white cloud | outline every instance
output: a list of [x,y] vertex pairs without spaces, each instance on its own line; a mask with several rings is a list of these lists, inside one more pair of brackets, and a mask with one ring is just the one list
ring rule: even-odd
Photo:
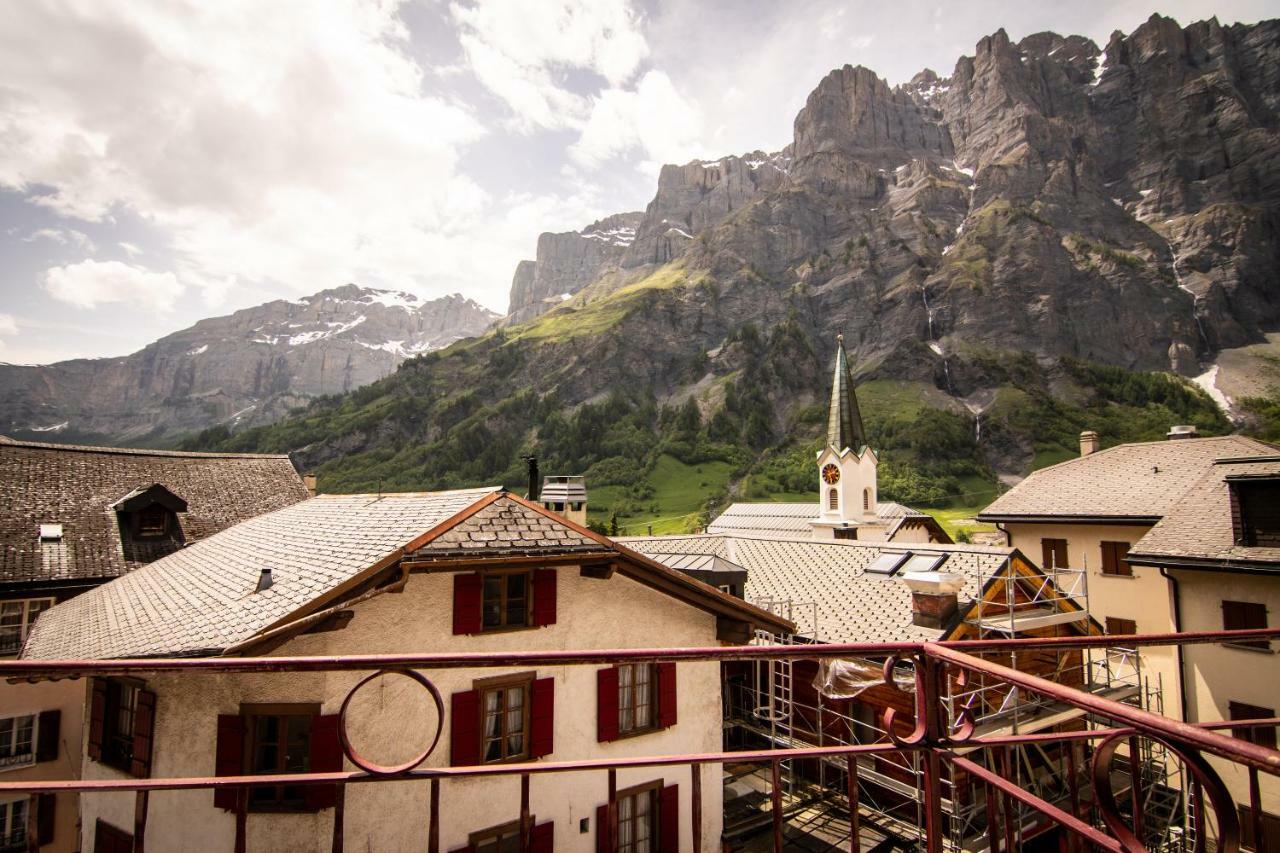
[[607,89],[594,99],[591,113],[578,140],[570,147],[570,155],[576,164],[593,169],[609,159],[639,151],[648,163],[660,165],[666,162],[686,162],[697,152],[701,129],[699,112],[696,107],[683,98],[664,72],[651,70],[645,73],[634,90]]
[[569,72],[585,71],[600,77],[611,87],[621,86],[633,77],[650,50],[641,30],[641,20],[624,0],[503,0],[483,3],[452,2],[450,11],[459,28],[459,40],[475,77],[514,112],[517,125],[524,130],[578,128],[590,112],[589,99],[566,83]]
[[[7,10],[0,47],[0,187],[31,193],[30,199],[66,217],[107,221],[118,208],[128,209],[167,239],[174,282],[189,282],[212,304],[234,288],[264,285],[305,293],[375,270],[380,281],[429,292],[442,285],[456,290],[459,261],[482,247],[478,225],[494,200],[456,167],[460,151],[485,131],[467,107],[423,92],[421,68],[408,56],[395,2],[336,0],[301,9],[291,3],[158,1],[124,4],[20,4]],[[87,305],[106,300],[81,296],[101,291],[67,286],[68,300]],[[49,61],[52,55],[76,56],[75,63]]]
[[92,309],[103,303],[128,303],[147,310],[171,311],[185,288],[172,272],[158,273],[116,261],[102,262],[87,260],[79,263],[50,268],[43,275],[43,288],[55,299],[81,308]]
[[143,249],[135,244],[125,241],[119,241],[118,244],[130,257],[135,257],[144,253]]
[[0,335],[11,335],[18,333],[18,324],[15,318],[11,314],[0,313]]
[[95,245],[87,235],[76,229],[41,228],[22,238],[23,242],[35,242],[39,240],[46,240],[67,246],[75,246],[89,252],[97,251]]

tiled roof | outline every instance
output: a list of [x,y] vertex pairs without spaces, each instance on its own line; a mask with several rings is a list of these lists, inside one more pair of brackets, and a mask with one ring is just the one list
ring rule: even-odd
[[[0,439],[0,583],[114,578],[164,553],[206,537],[249,518],[293,504],[308,497],[305,487],[287,456],[190,453],[45,444]],[[173,540],[126,547],[122,544],[116,515],[110,507],[132,492],[159,484],[187,502],[187,511],[178,515],[182,536]],[[62,524],[64,537],[58,543],[40,543],[37,533],[41,524]]]
[[[811,532],[810,522],[821,513],[816,498],[813,502],[799,503],[733,503],[708,525],[707,533],[740,533],[766,536],[776,534],[784,538],[792,538],[797,534]],[[879,521],[891,526],[898,520],[910,517],[927,518],[923,513],[894,502],[877,502],[876,513]]]
[[1241,436],[1193,438],[1119,445],[1036,471],[981,512],[979,520],[997,520],[1023,518],[1099,518],[1156,520],[1167,513],[1188,489],[1204,475],[1218,458],[1274,455],[1278,448],[1257,440]]
[[910,592],[900,579],[868,573],[864,570],[884,551],[946,554],[937,571],[961,573],[966,579],[961,597],[977,597],[984,582],[1004,567],[1014,549],[971,546],[879,543],[706,534],[681,536],[625,538],[620,542],[657,560],[664,554],[712,554],[742,566],[747,572],[746,597],[751,603],[790,602],[790,609],[780,613],[796,622],[799,634],[828,642],[881,642],[937,640],[943,632],[912,625]]
[[599,551],[603,549],[599,543],[544,515],[513,501],[504,501],[490,504],[412,553],[414,558],[434,558],[468,556],[482,556],[514,552],[533,554],[543,551],[562,553],[568,551]]
[[[376,495],[322,495],[246,521],[43,612],[24,647],[23,656],[36,659],[141,657],[213,654],[252,637],[318,599],[495,490],[491,488],[432,493]],[[273,586],[262,592],[254,592],[263,567],[272,568]]]
[[1280,548],[1236,545],[1227,478],[1271,476],[1280,478],[1280,458],[1272,456],[1248,461],[1227,460],[1212,466],[1181,498],[1133,547],[1128,556],[1129,561],[1159,565],[1185,562],[1269,567],[1280,571]]

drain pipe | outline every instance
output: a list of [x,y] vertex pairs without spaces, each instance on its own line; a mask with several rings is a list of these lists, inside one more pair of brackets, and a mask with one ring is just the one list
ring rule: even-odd
[[[1188,709],[1186,679],[1183,648],[1180,644],[1174,646],[1178,676],[1178,681],[1181,718],[1186,723],[1188,716]],[[1182,620],[1180,589],[1179,582],[1177,578],[1169,574],[1166,567],[1159,567],[1160,575],[1168,581],[1172,591],[1173,598],[1174,632],[1179,633],[1183,631]]]

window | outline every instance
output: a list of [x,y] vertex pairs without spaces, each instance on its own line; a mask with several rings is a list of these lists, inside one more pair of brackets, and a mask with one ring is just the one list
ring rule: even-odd
[[156,697],[154,693],[144,689],[142,682],[131,679],[98,679],[93,680],[92,691],[88,753],[91,758],[138,777],[149,777]]
[[1253,836],[1254,830],[1251,807],[1243,805],[1238,805],[1238,811],[1240,826],[1240,841],[1241,849],[1249,849],[1254,850],[1258,853],[1280,853],[1280,816],[1265,811],[1261,812],[1260,829],[1261,838],[1256,844]]
[[529,688],[531,679],[526,676],[522,676],[517,679],[504,679],[480,689],[483,720],[481,728],[482,738],[481,755],[484,763],[512,760],[528,757]]
[[146,507],[137,512],[136,535],[141,538],[155,538],[162,537],[168,532],[170,512],[167,508],[157,503]]
[[1046,569],[1055,568],[1069,568],[1069,563],[1067,549],[1067,539],[1042,538],[1042,568]]
[[[1237,630],[1260,629],[1268,627],[1266,606],[1261,603],[1223,600],[1222,605],[1224,630]],[[1270,650],[1270,643],[1266,640],[1246,640],[1233,642],[1228,644],[1240,648]]]
[[636,789],[631,789],[619,793],[617,798],[618,818],[618,853],[648,853],[656,848],[655,840],[657,821],[659,783],[651,783]]
[[38,598],[36,599],[12,600],[0,602],[0,655],[17,653],[26,639],[31,627],[42,612],[53,606],[56,601],[52,598]]
[[837,510],[839,507],[838,493],[836,489],[833,488],[828,491],[828,504],[830,510]]
[[1253,547],[1280,547],[1280,480],[1262,481],[1235,481],[1230,484],[1230,491],[1236,544]]
[[[1102,556],[1102,573],[1106,575],[1125,576],[1132,576],[1132,569],[1126,558],[1131,545],[1126,542],[1109,542],[1105,541],[1100,543]],[[1065,563],[1058,567],[1064,567]]]
[[23,798],[0,803],[0,850],[27,850],[27,811],[29,803],[29,798]]
[[[1276,727],[1257,727],[1255,728],[1235,728],[1231,729],[1233,737],[1273,749],[1277,747]],[[1228,702],[1229,719],[1233,721],[1238,720],[1249,720],[1274,718],[1276,713],[1274,708],[1269,708],[1238,702]]]
[[1129,635],[1137,633],[1135,620],[1116,617],[1106,617],[1105,624],[1106,633],[1109,635]]
[[518,627],[526,627],[529,623],[529,602],[530,572],[509,572],[483,575],[482,609],[482,630],[491,630]]
[[856,540],[858,532],[856,528],[838,528],[834,530],[834,538],[838,540]]
[[34,715],[0,718],[0,767],[6,768],[35,762],[35,739],[36,719]]
[[[313,705],[293,705],[259,706],[247,705],[242,707],[246,733],[245,768],[249,775],[264,775],[308,772],[310,768],[312,721],[319,708]],[[283,785],[252,788],[249,793],[248,805],[249,811],[299,811],[307,808],[305,786]]]
[[475,681],[473,690],[454,693],[451,698],[451,762],[455,767],[543,757],[553,752],[554,730],[554,678],[535,679],[533,672]]
[[469,836],[468,853],[518,853],[520,846],[520,823],[519,820],[473,833]]
[[870,488],[864,488],[863,493],[863,511],[870,511],[871,497],[871,492]]
[[134,840],[132,835],[111,825],[106,823],[99,819],[96,823],[95,828],[94,847],[95,853],[132,853]]
[[656,722],[655,705],[655,673],[653,664],[626,664],[619,666],[619,733],[623,735],[649,730],[654,727]]

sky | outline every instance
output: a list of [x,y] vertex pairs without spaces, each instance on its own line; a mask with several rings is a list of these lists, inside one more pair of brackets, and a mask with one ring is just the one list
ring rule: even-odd
[[1087,35],[1103,46],[1114,29],[1129,32],[1156,10],[1185,24],[1215,15],[1225,24],[1275,15],[1274,0],[1075,2],[838,2],[834,0],[278,0],[82,0],[24,0],[7,5],[0,31],[0,362],[27,363],[122,355],[199,320],[278,298],[293,299],[350,282],[435,297],[458,292],[503,313],[516,262],[533,256],[539,232],[577,230],[610,213],[642,209],[652,197],[660,165],[786,146],[796,112],[825,73],[844,64],[865,65],[897,85],[927,66],[946,76],[980,38],[1002,27],[1015,39],[1044,30]]

